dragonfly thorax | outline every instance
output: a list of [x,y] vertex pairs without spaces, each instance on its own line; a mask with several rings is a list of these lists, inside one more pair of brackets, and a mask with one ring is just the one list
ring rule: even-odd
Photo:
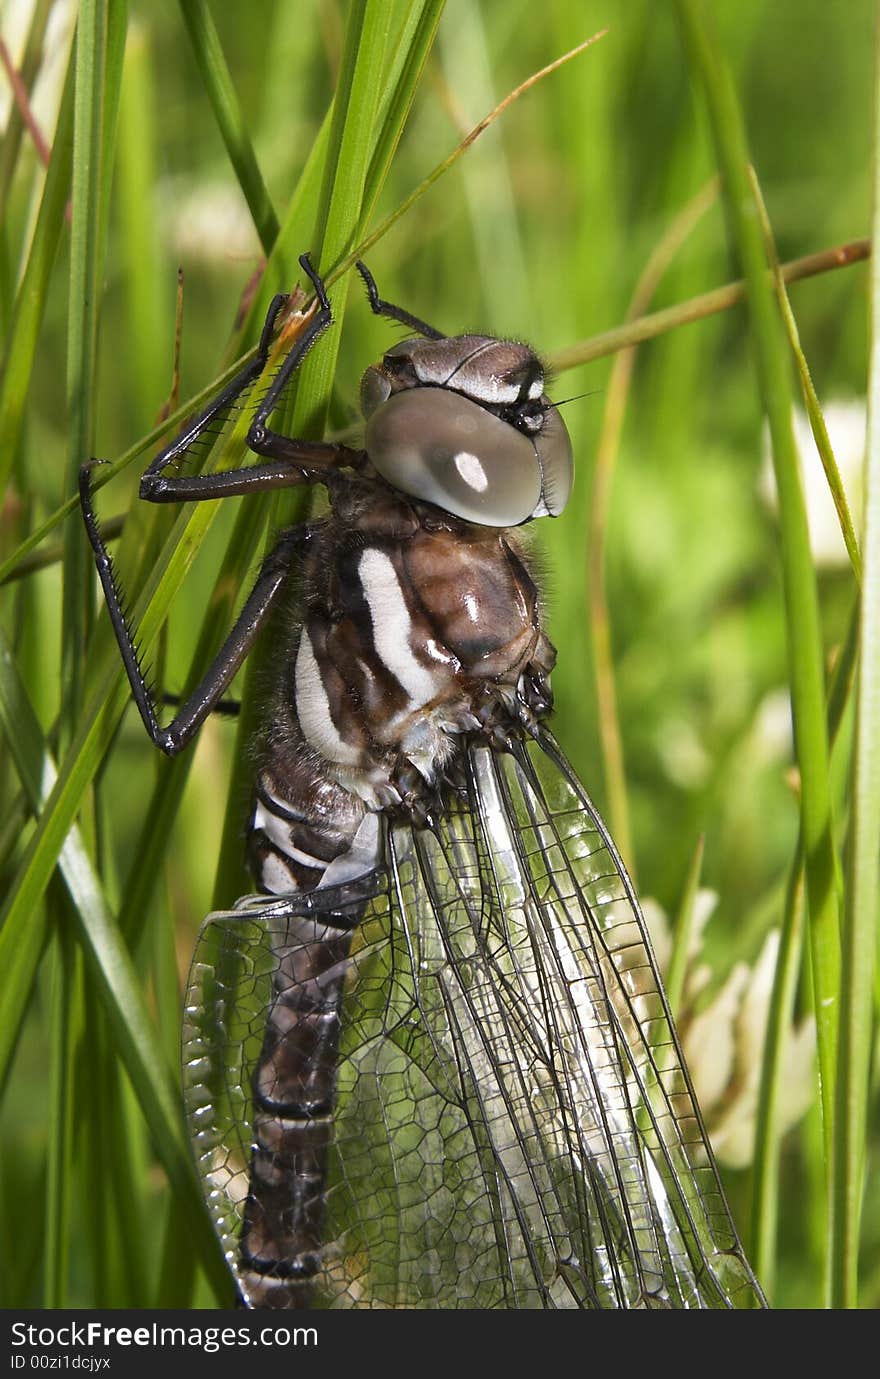
[[[337,862],[332,881],[343,867],[377,861],[375,856],[343,860],[368,813],[409,813],[416,817],[437,797],[467,734],[512,731],[549,708],[548,674],[556,656],[542,629],[538,593],[523,557],[509,533],[439,517],[435,509],[408,503],[383,485],[384,503],[373,487],[355,524],[335,512],[313,530],[302,575],[302,620],[273,699],[252,835],[252,854],[260,887],[279,894],[320,884],[330,863]],[[369,824],[370,848],[379,847],[379,828]]]

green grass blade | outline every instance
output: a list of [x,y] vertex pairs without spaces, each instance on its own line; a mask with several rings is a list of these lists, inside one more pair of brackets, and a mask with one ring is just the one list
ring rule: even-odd
[[[98,289],[104,166],[105,69],[107,48],[107,0],[81,0],[75,48],[74,123],[67,349],[68,451],[64,491],[75,492],[79,466],[92,456],[94,435],[94,381],[99,295]],[[64,530],[62,602],[62,680],[65,686],[64,723],[69,726],[71,708],[80,702],[82,656],[94,596],[85,535],[80,523],[68,523]]]
[[157,235],[155,216],[150,213],[157,175],[157,90],[156,55],[150,30],[142,24],[132,23],[127,36],[119,117],[119,140],[114,190],[120,225],[121,268],[125,294],[124,326],[131,384],[130,406],[134,432],[149,428],[157,413],[157,400],[169,383],[171,326],[164,295],[158,287],[165,265]]
[[696,902],[702,870],[704,851],[704,839],[702,835],[697,841],[685,879],[672,933],[672,949],[668,966],[664,978],[664,982],[667,998],[674,1014],[679,1010],[685,979],[696,907]]
[[[798,841],[786,884],[781,933],[764,1046],[756,1121],[751,1220],[752,1262],[770,1297],[773,1293],[776,1270],[776,1240],[779,1211],[779,1180],[780,1144],[779,1120],[785,1046],[790,1035],[802,952],[803,873],[804,861],[802,833]],[[829,741],[836,742],[852,687],[857,654],[859,630],[858,603],[857,599],[846,640],[836,661],[829,692],[827,714]]]
[[[554,371],[561,372],[589,363],[635,345],[659,338],[680,327],[733,308],[747,299],[747,284],[741,279],[658,311],[650,313],[557,351],[551,357]],[[869,240],[857,240],[786,262],[780,266],[780,276],[785,284],[861,263],[870,256]],[[772,281],[772,271],[767,269],[768,281]]]
[[875,251],[871,266],[871,304],[872,338],[870,356],[868,441],[865,478],[864,577],[860,616],[860,655],[856,675],[856,713],[844,936],[837,1094],[832,1181],[832,1258],[831,1303],[835,1308],[858,1306],[858,1251],[865,1167],[865,1152],[873,1019],[873,988],[880,887],[880,609],[880,265],[875,248],[880,240],[880,87],[875,68],[873,175],[873,237]]
[[844,487],[832,447],[807,360],[802,347],[796,319],[793,312],[780,266],[772,229],[757,176],[751,169],[751,185],[760,216],[767,255],[772,265],[779,305],[800,380],[804,401],[814,438],[837,514],[845,546],[857,581],[861,582],[861,558]]
[[677,0],[689,62],[705,91],[732,240],[743,265],[761,397],[770,428],[780,512],[781,550],[796,755],[801,779],[801,812],[806,860],[806,873],[825,1141],[831,1159],[837,1026],[840,983],[840,943],[837,888],[839,872],[835,857],[829,787],[829,752],[825,720],[823,659],[816,586],[791,415],[791,391],[787,344],[768,274],[760,227],[750,186],[745,135],[731,78],[708,37],[704,8],[695,0]]
[[[165,1060],[127,952],[112,921],[92,867],[73,828],[64,843],[60,867],[71,894],[78,924],[77,935],[106,1013],[113,1036],[151,1130],[154,1143],[179,1202],[188,1219],[203,1262],[216,1288],[224,1290],[227,1280],[225,1265],[201,1201],[201,1194],[183,1134],[176,1079]],[[7,651],[0,653],[0,714],[24,782],[36,809],[40,802],[40,791],[51,778],[52,766],[42,744],[39,728]],[[0,1013],[0,1070],[14,1046],[14,1032],[8,1029],[10,1005],[5,985]],[[21,976],[21,963],[8,964],[5,952],[0,958],[10,983]],[[19,996],[18,1022],[31,982]],[[4,927],[0,940],[9,943],[9,929]]]
[[180,7],[190,38],[196,61],[222,137],[265,253],[269,255],[278,236],[279,223],[253,149],[213,19],[205,0],[180,0]]
[[47,299],[50,278],[64,222],[72,166],[74,63],[72,55],[67,77],[40,208],[24,274],[15,297],[0,376],[0,491],[5,490],[19,441],[31,381],[39,331]]
[[367,174],[363,200],[363,222],[367,221],[372,213],[388,174],[410,113],[423,70],[435,39],[445,0],[422,0],[422,4],[414,4],[407,14],[401,31],[392,46],[392,63],[388,76],[388,83],[378,111],[378,134]]
[[[481,134],[502,114],[505,109],[539,81],[548,76],[604,37],[606,30],[601,30],[540,70],[516,87],[473,128],[448,156],[441,160],[423,180],[406,196],[404,200],[364,237],[347,258],[339,265],[338,272],[342,272],[357,258],[365,256],[434,184],[449,171]],[[335,275],[331,275],[329,280],[333,281]]]
[[[42,58],[44,41],[49,14],[55,0],[38,0],[33,10],[25,49],[20,63],[18,75],[25,92],[29,98]],[[17,164],[25,126],[21,109],[18,102],[14,102],[10,109],[4,134],[0,147],[0,209],[6,205]]]
[[[46,1245],[43,1263],[43,1305],[53,1309],[67,1306],[67,1273],[70,1245],[71,1219],[71,1180],[74,1103],[72,1093],[74,1052],[77,1048],[82,1004],[82,968],[74,947],[69,926],[62,923],[56,926],[56,940],[52,954],[50,1025],[46,1207]],[[65,910],[61,896],[54,897],[60,916]]]

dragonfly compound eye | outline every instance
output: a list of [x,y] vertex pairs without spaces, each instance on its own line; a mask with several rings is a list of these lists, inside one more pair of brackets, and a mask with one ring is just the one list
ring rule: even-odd
[[540,464],[542,477],[542,494],[547,513],[554,517],[559,516],[566,506],[572,490],[574,471],[572,446],[567,429],[557,408],[548,403],[545,407],[541,429],[533,438]]
[[425,500],[464,520],[482,525],[502,527],[518,525],[542,511],[542,462],[533,439],[473,401],[445,388],[415,387],[392,395],[372,412],[366,422],[365,446],[372,463],[385,479],[403,493]]

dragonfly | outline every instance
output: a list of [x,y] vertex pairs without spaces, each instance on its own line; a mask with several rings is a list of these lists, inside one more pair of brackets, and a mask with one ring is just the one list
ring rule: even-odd
[[448,335],[379,295],[373,276],[358,262],[372,312],[407,330],[362,377],[363,445],[290,438],[269,425],[296,368],[334,320],[323,278],[302,255],[315,297],[296,340],[255,406],[246,439],[257,463],[208,473],[181,473],[188,455],[263,380],[287,298],[272,300],[255,356],[145,469],[139,495],[149,502],[200,501],[311,484],[326,489],[327,513],[279,532],[235,623],[202,682],[163,727],[94,510],[91,464],[80,470],[81,509],[133,697],[152,742],[170,756],[185,748],[225,693],[261,631],[271,638],[272,674],[258,737],[247,844],[257,892],[203,922],[184,1002],[182,1053],[185,1108],[204,1195],[243,1306],[258,1309],[414,1308],[557,1309],[766,1307],[730,1216],[636,896],[613,840],[547,726],[555,657],[521,530],[564,509],[573,483],[572,445],[537,355],[526,345],[479,334]]

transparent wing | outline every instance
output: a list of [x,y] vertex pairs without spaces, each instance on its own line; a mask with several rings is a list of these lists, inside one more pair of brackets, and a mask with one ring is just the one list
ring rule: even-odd
[[468,798],[453,805],[435,831],[390,830],[388,871],[352,898],[314,892],[304,919],[304,897],[213,916],[204,926],[187,1004],[187,1106],[212,1209],[232,1267],[248,1292],[237,1257],[252,1145],[251,1081],[282,951],[320,938],[320,909],[346,903],[353,924],[342,1005],[335,1107],[327,1157],[320,1268],[296,1302],[312,1306],[479,1308],[749,1307],[765,1305],[738,1243],[691,1092],[631,885],[602,824],[549,734],[504,754],[476,745],[468,752]]

